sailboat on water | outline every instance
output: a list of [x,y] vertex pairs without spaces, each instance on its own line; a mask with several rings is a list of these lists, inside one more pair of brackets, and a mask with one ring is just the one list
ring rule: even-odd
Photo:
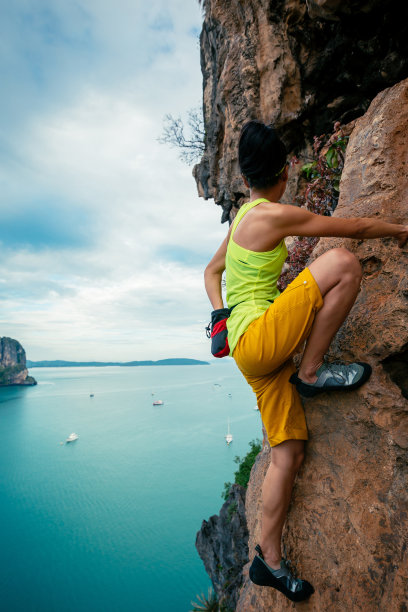
[[225,434],[225,439],[228,446],[233,440],[233,436],[230,431],[230,421],[228,417],[228,430],[226,436]]

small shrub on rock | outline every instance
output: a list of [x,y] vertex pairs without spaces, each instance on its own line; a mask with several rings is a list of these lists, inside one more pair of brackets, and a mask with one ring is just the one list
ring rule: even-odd
[[[313,153],[313,160],[302,166],[302,172],[308,181],[304,193],[297,197],[298,205],[316,214],[330,216],[337,206],[339,195],[339,185],[344,163],[344,156],[349,137],[345,135],[343,126],[338,121],[334,125],[334,132],[329,138],[324,134],[319,137],[314,136]],[[288,250],[288,257],[285,263],[284,269],[278,282],[279,291],[283,291],[290,282],[304,269],[311,254],[320,238],[314,237],[296,237]],[[291,161],[292,166],[300,162],[295,156]]]
[[[234,462],[238,464],[238,468],[234,475],[235,475],[235,483],[247,488],[251,470],[254,464],[256,458],[262,448],[262,444],[260,440],[253,440],[249,443],[250,449],[247,454],[242,458],[238,456],[234,457]],[[222,496],[225,501],[227,500],[232,483],[226,481],[222,495]]]

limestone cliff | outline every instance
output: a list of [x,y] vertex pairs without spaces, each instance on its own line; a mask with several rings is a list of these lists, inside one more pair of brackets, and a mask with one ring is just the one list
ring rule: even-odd
[[[242,202],[247,193],[238,171],[237,142],[242,124],[251,117],[274,123],[279,129],[290,151],[302,155],[311,154],[308,145],[316,134],[331,132],[334,121],[346,123],[363,114],[376,94],[387,87],[408,76],[408,4],[390,1],[368,0],[363,2],[332,0],[232,0],[226,3],[221,0],[204,0],[204,21],[201,36],[201,63],[203,75],[203,99],[206,136],[204,157],[194,171],[199,193],[206,198],[212,198],[223,208],[223,221],[229,219],[232,207]],[[288,201],[292,201],[297,187],[297,176],[292,172],[292,180],[287,193]]]
[[[324,395],[304,403],[310,435],[305,463],[297,480],[284,535],[287,553],[302,575],[311,580],[317,590],[310,601],[302,604],[302,609],[313,611],[405,611],[408,600],[407,520],[408,516],[408,248],[400,250],[392,239],[361,241],[343,239],[321,239],[313,254],[314,257],[335,246],[345,246],[358,256],[365,272],[361,290],[355,305],[332,345],[331,357],[336,359],[369,360],[374,370],[371,381],[355,393]],[[349,142],[341,184],[340,200],[334,216],[377,216],[387,220],[408,223],[407,173],[408,155],[408,79],[377,96],[364,116],[357,121]],[[270,451],[266,445],[251,475],[246,502],[250,552],[260,536],[260,487],[268,464]],[[248,566],[244,570],[245,577],[236,610],[242,612],[292,609],[292,605],[280,595],[251,584],[247,575]]]
[[[201,164],[194,170],[200,193],[224,207],[224,220],[230,216],[232,204],[240,204],[245,193],[239,175],[235,150],[241,123],[252,116],[277,123],[291,150],[307,153],[306,141],[322,131],[329,131],[335,118],[344,121],[358,117],[347,150],[336,216],[370,216],[408,224],[408,80],[394,83],[407,76],[405,22],[401,27],[395,19],[395,2],[280,1],[230,2],[227,16],[226,5],[216,0],[208,0],[206,4],[202,41],[207,147]],[[408,599],[408,566],[407,547],[408,491],[408,248],[400,249],[392,239],[365,241],[322,238],[313,253],[314,257],[335,246],[346,246],[359,257],[365,274],[358,300],[332,345],[330,358],[369,361],[373,367],[371,382],[352,394],[332,394],[304,402],[310,437],[305,464],[298,476],[284,534],[286,553],[299,572],[317,588],[310,601],[295,606],[274,590],[253,586],[248,579],[248,563],[244,568],[243,585],[233,600],[237,612],[301,609],[317,612],[342,612],[346,610],[370,612],[406,612]],[[253,469],[246,496],[246,515],[249,534],[249,558],[259,537],[261,486],[271,451],[266,443]],[[295,179],[288,200],[297,188]]]
[[35,379],[28,375],[28,371],[26,367],[26,355],[24,349],[18,341],[7,337],[0,337],[0,386],[17,385],[35,385],[36,383]]

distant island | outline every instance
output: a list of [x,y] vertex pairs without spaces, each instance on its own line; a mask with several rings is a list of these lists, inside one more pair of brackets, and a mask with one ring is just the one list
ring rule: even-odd
[[59,360],[47,361],[35,361],[27,360],[27,367],[33,368],[34,367],[95,367],[118,366],[128,367],[143,366],[165,366],[188,365],[209,365],[209,362],[192,359],[182,358],[171,358],[154,361],[148,360],[141,361],[121,362],[80,362]]

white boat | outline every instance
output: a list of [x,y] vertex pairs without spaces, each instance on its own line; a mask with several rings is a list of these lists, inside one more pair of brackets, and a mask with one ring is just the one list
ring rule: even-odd
[[228,446],[233,440],[233,436],[230,431],[230,422],[228,418],[228,430],[226,436],[225,434],[225,439]]
[[254,409],[252,410],[259,411],[259,409],[258,405],[256,405],[252,408]]
[[153,402],[153,406],[162,405],[164,405],[164,402],[161,400],[156,400]]
[[67,443],[73,442],[79,438],[79,435],[75,433],[71,433],[66,440]]

